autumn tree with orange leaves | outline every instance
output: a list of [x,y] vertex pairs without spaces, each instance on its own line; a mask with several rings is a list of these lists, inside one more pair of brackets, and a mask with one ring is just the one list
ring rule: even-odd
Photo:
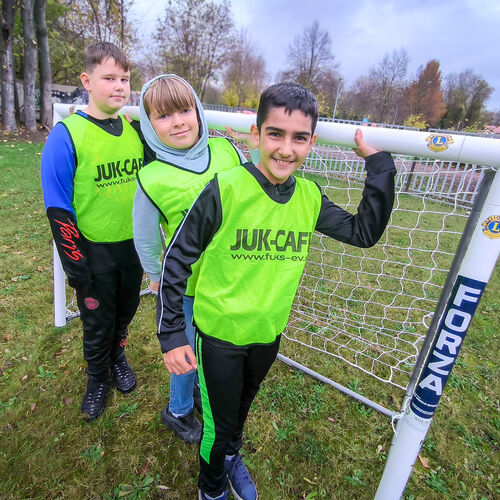
[[407,89],[406,94],[406,99],[410,114],[416,116],[420,116],[426,123],[432,127],[438,126],[442,117],[446,111],[446,107],[443,98],[444,93],[441,88],[442,87],[440,66],[438,60],[432,60],[427,63],[425,68],[421,67],[418,73],[418,79],[411,84]]

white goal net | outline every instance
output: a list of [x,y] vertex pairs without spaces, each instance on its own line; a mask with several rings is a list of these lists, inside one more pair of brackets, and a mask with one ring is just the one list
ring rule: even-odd
[[[387,228],[381,239],[372,249],[361,249],[340,243],[320,234],[314,234],[308,260],[293,307],[289,323],[283,339],[281,353],[329,379],[335,379],[359,393],[360,378],[367,377],[376,385],[365,384],[362,392],[370,401],[379,399],[386,389],[377,389],[376,384],[385,383],[399,390],[405,390],[415,369],[416,361],[473,203],[488,167],[395,155],[397,171],[395,205]],[[351,212],[355,212],[361,198],[365,173],[364,162],[349,149],[319,144],[314,148],[303,167],[296,173],[317,182],[333,202]],[[70,319],[78,314],[72,290],[66,291],[66,318]],[[397,411],[401,408],[400,401],[393,401]],[[223,135],[221,131],[211,130],[212,135]],[[149,292],[145,280],[143,293]]]

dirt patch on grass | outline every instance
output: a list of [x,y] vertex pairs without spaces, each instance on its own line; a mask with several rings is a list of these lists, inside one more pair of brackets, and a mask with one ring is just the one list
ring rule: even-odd
[[0,122],[0,135],[2,142],[37,142],[44,143],[46,139],[49,132],[46,128],[38,128],[34,131],[29,131],[25,129],[22,125],[18,127],[18,132],[12,132],[6,131]]

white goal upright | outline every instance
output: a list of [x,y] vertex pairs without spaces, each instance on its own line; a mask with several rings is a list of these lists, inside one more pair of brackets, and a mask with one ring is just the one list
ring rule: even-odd
[[[393,154],[397,168],[395,205],[387,229],[378,244],[369,249],[360,249],[334,241],[323,235],[315,234],[279,356],[281,360],[316,377],[398,421],[397,429],[377,496],[378,500],[400,498],[481,295],[494,268],[500,249],[500,174],[496,173],[500,162],[500,140],[460,135],[362,127],[364,140]],[[355,130],[360,126],[319,121],[317,126],[318,142],[298,174],[317,181],[330,199],[343,208],[355,212],[362,194],[365,164],[352,151]],[[224,125],[247,132],[256,116],[216,111],[205,111],[212,135],[224,134]],[[60,327],[75,314],[66,297],[64,274],[54,251],[55,289],[55,324]],[[68,115],[70,106],[58,104],[54,106],[54,123]],[[138,107],[128,107],[123,112],[138,117]]]

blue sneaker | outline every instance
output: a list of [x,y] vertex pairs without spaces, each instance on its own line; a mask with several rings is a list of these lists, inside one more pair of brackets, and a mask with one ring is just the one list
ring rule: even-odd
[[236,500],[258,500],[258,494],[254,483],[240,455],[238,454],[229,459],[225,459],[224,466],[228,479],[231,490]]
[[220,496],[214,497],[208,495],[201,490],[199,490],[199,494],[198,499],[201,500],[227,500],[229,495],[229,490],[224,491]]

